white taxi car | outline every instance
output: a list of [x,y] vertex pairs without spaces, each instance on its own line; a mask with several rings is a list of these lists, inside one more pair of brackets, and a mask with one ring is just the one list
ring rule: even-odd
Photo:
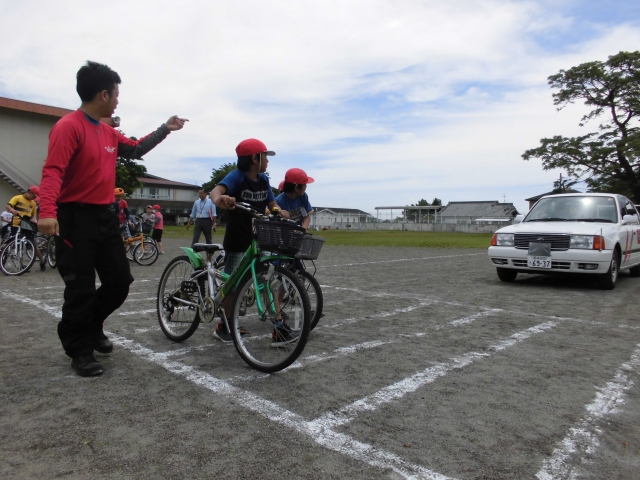
[[602,288],[614,289],[619,271],[628,269],[633,277],[640,276],[640,227],[638,213],[633,203],[625,196],[614,194],[579,193],[545,196],[538,201],[526,215],[518,215],[514,220],[514,224],[497,230],[493,236],[488,253],[491,263],[496,267],[498,276],[503,282],[513,282],[519,273],[555,273],[566,272],[596,275]]

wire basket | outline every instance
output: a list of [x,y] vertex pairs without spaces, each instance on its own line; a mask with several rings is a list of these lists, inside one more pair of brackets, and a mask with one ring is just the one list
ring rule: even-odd
[[305,260],[313,260],[317,259],[324,243],[325,239],[321,237],[318,237],[310,235],[306,235],[303,240],[299,251],[295,256],[295,258]]
[[29,220],[22,218],[20,221],[20,226],[23,233],[35,233],[35,227],[33,223]]
[[257,240],[259,247],[263,250],[283,253],[289,255],[293,255],[298,252],[304,237],[305,230],[297,225],[286,222],[276,221],[260,220],[256,219],[254,223],[256,230]]

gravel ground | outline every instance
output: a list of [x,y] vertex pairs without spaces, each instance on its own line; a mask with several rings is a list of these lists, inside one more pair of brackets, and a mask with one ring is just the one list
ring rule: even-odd
[[13,479],[244,478],[350,478],[357,479],[434,478],[486,479],[565,478],[639,478],[640,466],[640,325],[636,309],[640,280],[623,273],[615,290],[602,292],[590,279],[574,277],[520,276],[514,284],[500,283],[483,250],[324,247],[316,275],[324,290],[325,316],[311,335],[298,367],[270,376],[250,370],[231,347],[212,339],[213,324],[203,324],[190,339],[178,345],[169,341],[158,328],[154,301],[159,275],[185,240],[165,240],[166,255],[151,267],[132,266],[135,279],[128,301],[104,325],[116,345],[112,355],[97,355],[106,370],[102,376],[88,379],[75,376],[55,334],[62,297],[62,282],[56,270],[0,278],[0,377],[0,477]]

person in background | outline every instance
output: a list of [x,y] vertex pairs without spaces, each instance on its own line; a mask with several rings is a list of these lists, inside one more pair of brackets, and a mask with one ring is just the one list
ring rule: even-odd
[[115,198],[114,207],[114,211],[118,218],[120,231],[122,236],[125,240],[131,236],[130,227],[128,204],[124,198],[125,193],[122,188],[115,188],[114,191]]
[[[20,225],[21,217],[26,216],[33,222],[37,222],[37,205],[35,201],[40,191],[38,186],[30,186],[26,193],[12,197],[6,206],[6,210],[13,215],[11,230],[12,235],[16,234]],[[46,260],[37,246],[35,252],[40,262],[40,271],[46,271]]]
[[203,233],[207,244],[212,244],[212,228],[214,228],[216,219],[216,208],[212,201],[208,196],[209,192],[202,188],[198,192],[199,199],[195,201],[192,210],[186,226],[187,231],[193,221],[195,224],[191,247],[192,246],[199,241],[201,233]]
[[161,207],[157,204],[153,205],[154,223],[152,236],[152,239],[157,242],[158,247],[158,251],[159,255],[164,255],[163,247],[161,242],[163,231],[164,224],[163,221],[163,216],[160,211]]
[[155,222],[155,216],[153,213],[153,208],[150,204],[145,207],[145,213],[141,216],[142,226],[142,231],[145,233],[151,233]]
[[6,209],[7,210],[3,211],[0,215],[1,221],[1,231],[0,238],[1,236],[2,240],[9,230],[12,223],[13,218],[13,214]]
[[[78,70],[76,89],[82,101],[79,109],[61,118],[50,131],[47,160],[43,166],[40,196],[42,205],[37,227],[44,235],[56,235],[56,253],[59,272],[65,284],[62,318],[58,325],[58,334],[65,352],[72,360],[71,367],[80,376],[102,375],[103,369],[93,352],[112,353],[113,345],[103,332],[103,323],[126,299],[133,279],[119,230],[118,220],[110,208],[115,199],[114,194],[117,157],[140,159],[173,132],[183,128],[187,120],[174,115],[152,133],[137,140],[130,139],[99,119],[112,117],[118,103],[120,76],[106,65],[89,61]],[[96,271],[102,284],[96,290]],[[157,96],[161,102],[167,103],[167,96]]]

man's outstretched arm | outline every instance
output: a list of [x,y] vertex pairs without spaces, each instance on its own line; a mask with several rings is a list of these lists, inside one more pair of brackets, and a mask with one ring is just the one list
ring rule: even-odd
[[147,153],[165,139],[170,132],[182,129],[188,120],[174,115],[155,131],[139,140],[133,140],[123,135],[116,131],[119,137],[118,144],[118,156],[130,159],[140,159]]

